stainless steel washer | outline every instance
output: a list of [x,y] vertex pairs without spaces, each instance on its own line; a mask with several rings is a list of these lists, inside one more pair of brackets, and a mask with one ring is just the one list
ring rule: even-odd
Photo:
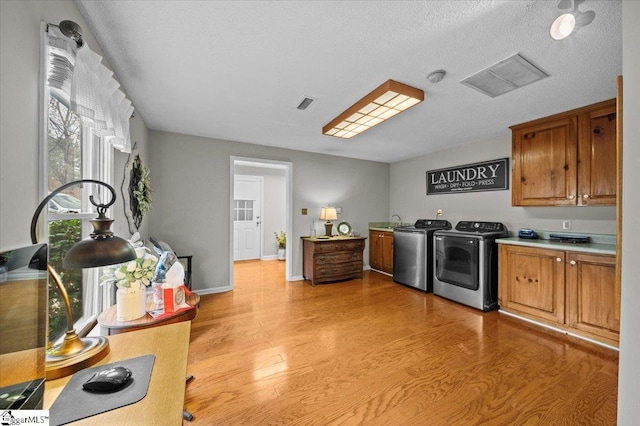
[[475,222],[461,221],[456,225],[455,230],[442,230],[434,232],[434,246],[433,291],[436,295],[485,311],[498,308],[498,246],[495,242],[496,239],[508,236],[508,231],[503,224],[496,222]]
[[398,283],[419,289],[426,292],[433,292],[433,234],[436,230],[451,229],[451,224],[445,220],[437,220],[419,219],[413,226],[399,227],[394,228],[393,255],[393,280]]

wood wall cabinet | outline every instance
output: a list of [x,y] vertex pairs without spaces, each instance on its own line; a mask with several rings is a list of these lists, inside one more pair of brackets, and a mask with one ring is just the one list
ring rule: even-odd
[[390,274],[393,273],[393,231],[386,231],[370,230],[369,235],[369,260],[371,268],[380,271]]
[[616,99],[603,102],[525,123],[512,126],[512,205],[517,206],[592,205],[616,205]]
[[619,321],[620,289],[615,278],[615,256],[501,244],[499,258],[500,265],[499,292],[500,309],[553,326],[581,336],[594,339],[617,347],[619,339]]
[[319,239],[306,237],[302,237],[303,243],[303,274],[304,278],[311,281],[312,285],[323,282],[328,282],[354,278],[362,278],[363,274],[363,253],[366,237]]

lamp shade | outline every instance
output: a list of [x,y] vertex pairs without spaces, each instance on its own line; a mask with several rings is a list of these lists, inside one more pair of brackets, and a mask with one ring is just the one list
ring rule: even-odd
[[113,220],[107,218],[103,219],[98,218],[91,221],[94,227],[94,231],[89,238],[82,240],[74,245],[67,253],[62,264],[66,268],[89,268],[124,263],[136,259],[136,253],[134,248],[128,241],[116,236],[110,231],[110,227]]
[[337,220],[337,211],[335,207],[323,207],[321,210],[320,219],[323,220]]
[[70,186],[86,183],[98,184],[107,188],[111,194],[111,201],[106,204],[97,204],[92,195],[89,200],[97,208],[98,217],[90,221],[93,227],[93,231],[88,238],[76,243],[67,253],[63,262],[64,268],[89,268],[123,263],[136,259],[136,252],[132,245],[127,241],[114,235],[110,228],[113,221],[105,215],[107,209],[115,202],[116,197],[114,188],[103,182],[90,179],[84,179],[64,184],[50,193],[37,207],[31,222],[31,235],[32,243],[37,243],[36,227],[40,213],[54,196]]

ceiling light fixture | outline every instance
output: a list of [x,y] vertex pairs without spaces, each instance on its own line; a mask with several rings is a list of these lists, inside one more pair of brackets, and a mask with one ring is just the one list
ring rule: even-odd
[[424,100],[424,91],[392,80],[388,80],[343,112],[322,128],[322,134],[348,139],[361,133],[397,114],[408,109]]
[[581,28],[591,23],[595,18],[595,12],[593,11],[579,12],[578,7],[585,0],[561,0],[558,4],[559,10],[574,9],[570,12],[567,12],[562,14],[555,19],[550,28],[550,36],[557,41],[564,39]]

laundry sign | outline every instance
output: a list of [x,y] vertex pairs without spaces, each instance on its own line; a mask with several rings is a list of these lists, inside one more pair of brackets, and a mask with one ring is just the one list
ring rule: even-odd
[[471,164],[450,168],[434,170],[426,172],[427,184],[427,195],[450,193],[472,192],[505,190],[509,188],[509,177],[508,158]]

